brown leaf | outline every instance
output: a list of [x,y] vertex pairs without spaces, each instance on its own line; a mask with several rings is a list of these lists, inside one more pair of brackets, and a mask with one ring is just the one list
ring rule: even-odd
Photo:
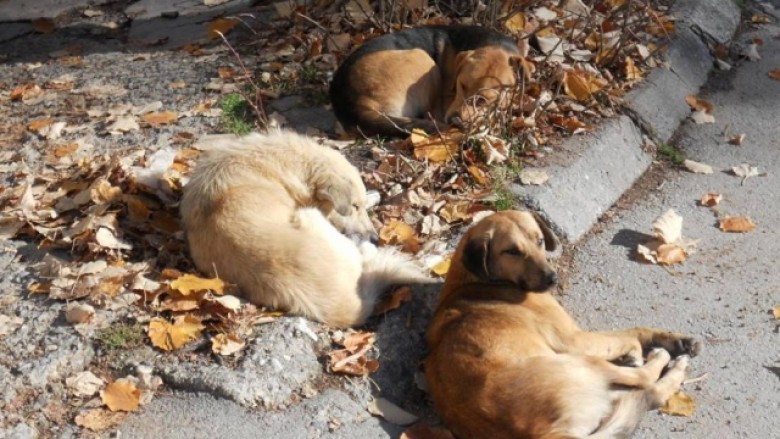
[[746,233],[754,230],[756,226],[749,217],[739,216],[728,216],[720,220],[719,225],[720,229],[725,232],[740,233]]
[[399,439],[455,439],[450,431],[442,428],[435,428],[423,423],[417,423],[402,433]]
[[123,382],[117,381],[107,385],[105,389],[101,393],[102,402],[107,405],[110,410],[115,412],[118,411],[131,412],[137,410],[140,404],[140,399],[142,391],[129,382]]
[[43,129],[53,124],[56,120],[49,118],[38,119],[33,121],[28,125],[28,129],[37,133],[41,133]]
[[728,140],[728,143],[732,145],[739,146],[742,144],[746,136],[747,135],[743,133],[743,134],[736,135],[732,137]]
[[79,147],[78,143],[72,143],[68,145],[61,145],[57,146],[53,149],[52,154],[57,158],[62,158],[70,155],[74,153]]
[[689,95],[684,99],[692,109],[696,111],[700,111],[704,110],[708,114],[712,114],[714,109],[714,105],[708,101],[699,98],[694,95]]
[[700,205],[708,207],[712,207],[718,205],[722,199],[722,195],[715,193],[709,193],[702,196],[700,201]]
[[689,417],[694,414],[696,406],[695,402],[692,397],[678,390],[659,410],[663,413],[674,416],[680,416]]
[[52,33],[55,31],[56,27],[54,23],[51,19],[44,18],[40,18],[32,21],[32,26],[35,31],[39,33],[46,34]]
[[379,315],[398,308],[404,302],[408,302],[412,300],[411,289],[406,286],[395,289],[392,293],[387,295],[375,306],[373,315]]
[[471,217],[469,210],[470,209],[472,202],[463,200],[465,201],[447,202],[438,213],[447,223],[452,223],[465,220]]
[[195,275],[189,274],[185,274],[170,283],[170,287],[178,291],[185,296],[195,292],[204,291],[208,290],[220,295],[224,293],[225,284],[221,279],[217,278],[209,279],[201,278]]
[[11,101],[18,101],[20,100],[25,101],[40,95],[44,91],[37,85],[32,83],[28,83],[16,87],[11,91],[10,96]]
[[178,113],[171,111],[166,111],[162,112],[154,112],[148,113],[140,117],[147,123],[154,127],[170,124],[174,122],[178,119]]
[[606,84],[605,80],[585,71],[577,70],[569,70],[564,73],[563,82],[566,94],[575,99],[582,101],[586,101],[595,93],[603,89]]
[[768,72],[768,76],[772,79],[779,81],[780,81],[780,69],[775,69]]
[[487,173],[479,167],[472,165],[473,166],[468,166],[468,170],[474,179],[477,184],[484,186],[488,185],[490,181]]
[[642,78],[643,72],[639,67],[637,67],[634,61],[631,57],[626,57],[624,67],[624,72],[626,79],[631,80],[638,80]]
[[121,412],[114,412],[101,408],[97,408],[80,412],[75,418],[75,422],[78,426],[86,428],[93,431],[98,432],[112,428],[120,424],[128,414]]
[[226,35],[236,26],[240,23],[240,20],[233,18],[219,18],[210,22],[208,26],[208,39],[212,40],[220,38],[220,34]]
[[150,321],[148,329],[148,333],[153,345],[166,351],[178,349],[193,340],[199,337],[204,327],[198,319],[189,315],[185,315],[172,324],[165,319],[161,318],[155,318]]

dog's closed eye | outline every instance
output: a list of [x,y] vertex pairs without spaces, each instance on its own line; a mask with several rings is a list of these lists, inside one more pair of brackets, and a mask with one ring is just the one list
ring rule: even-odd
[[524,254],[520,249],[515,247],[516,248],[511,248],[504,251],[504,253],[508,255],[521,257],[525,255]]
[[540,238],[537,240],[537,244],[539,247],[543,247],[545,245],[545,241],[544,238]]

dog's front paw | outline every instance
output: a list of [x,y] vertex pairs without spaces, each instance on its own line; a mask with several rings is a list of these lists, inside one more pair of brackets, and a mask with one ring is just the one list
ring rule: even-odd
[[613,360],[612,363],[619,366],[630,367],[639,367],[644,364],[644,360],[641,355],[638,356],[634,354],[626,354]]

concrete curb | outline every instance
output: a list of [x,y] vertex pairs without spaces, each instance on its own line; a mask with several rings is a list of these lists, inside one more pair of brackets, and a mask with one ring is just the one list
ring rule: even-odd
[[626,110],[633,120],[625,116],[609,122],[589,138],[575,137],[567,140],[560,148],[569,154],[573,150],[576,157],[564,165],[554,165],[545,169],[552,178],[542,186],[527,186],[513,185],[512,190],[531,208],[540,211],[562,237],[571,242],[579,240],[591,227],[644,172],[652,161],[652,157],[642,150],[642,132],[660,143],[667,142],[690,112],[683,98],[689,94],[695,94],[704,83],[713,67],[713,60],[706,43],[701,39],[702,34],[715,42],[727,42],[733,35],[739,23],[740,11],[731,0],[678,0],[670,11],[678,19],[676,33],[665,56],[670,65],[669,69],[657,69],[650,74],[645,83],[626,96]]

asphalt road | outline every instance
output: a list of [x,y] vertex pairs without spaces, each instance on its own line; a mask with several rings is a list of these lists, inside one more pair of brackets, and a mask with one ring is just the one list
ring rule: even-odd
[[[780,251],[779,214],[780,202],[780,81],[769,78],[768,71],[780,68],[780,27],[769,27],[742,35],[740,42],[755,36],[762,38],[765,44],[759,48],[760,62],[744,62],[731,72],[714,73],[700,96],[714,103],[715,124],[698,125],[688,122],[677,133],[675,143],[688,158],[711,165],[716,171],[708,176],[680,170],[667,171],[662,178],[646,178],[632,196],[637,199],[629,207],[615,209],[616,216],[577,245],[570,289],[562,302],[586,328],[609,329],[642,325],[651,325],[689,333],[704,340],[704,352],[691,362],[690,378],[707,374],[705,379],[683,387],[696,400],[697,408],[693,417],[673,417],[656,413],[648,414],[636,438],[780,438],[780,320],[773,318],[771,310],[780,303],[780,274],[776,257]],[[665,269],[635,261],[636,244],[647,239],[653,220],[671,207],[683,217],[683,236],[699,240],[698,249],[685,263]],[[720,215],[748,215],[758,226],[747,234],[725,233],[717,228],[716,213],[696,202],[707,192],[721,193]],[[757,167],[767,176],[749,178],[741,185],[741,179],[725,171],[744,162]],[[723,138],[724,129],[732,135],[747,134],[741,147],[728,144]]]

